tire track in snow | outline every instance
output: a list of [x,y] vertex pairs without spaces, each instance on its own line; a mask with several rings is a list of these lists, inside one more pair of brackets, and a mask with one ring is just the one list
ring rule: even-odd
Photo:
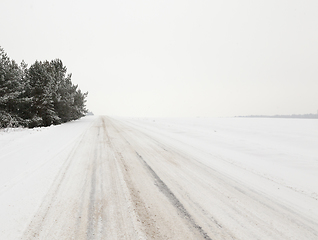
[[64,181],[70,168],[74,161],[74,156],[78,147],[82,144],[84,140],[85,134],[83,134],[80,141],[73,148],[55,179],[52,186],[47,194],[44,199],[38,211],[33,218],[24,234],[25,239],[37,238],[42,230],[43,225],[44,225],[48,215],[60,191]]
[[[122,156],[121,152],[117,150],[110,138],[107,130],[105,126],[106,132],[107,137],[108,135],[110,147],[112,148],[116,159],[119,160],[122,165],[123,172],[125,180],[125,182],[130,192],[130,196],[136,211],[140,219],[139,222],[141,222],[145,230],[146,235],[158,238],[159,237],[160,239],[160,233],[157,228],[153,226],[154,225],[148,222],[150,222],[152,218],[144,202],[141,197],[140,198],[139,192],[133,184],[131,178],[129,168],[125,163],[124,157]],[[119,132],[116,128],[118,134],[119,136]],[[103,123],[105,124],[104,120],[103,118]],[[115,128],[113,124],[112,127],[114,127]],[[108,124],[110,124],[109,121]]]
[[189,213],[182,204],[168,187],[147,163],[137,151],[136,153],[137,155],[142,162],[154,178],[155,184],[166,197],[168,198],[172,205],[176,207],[181,215],[182,216],[189,221],[190,225],[191,225],[196,229],[198,230],[200,234],[205,238],[203,239],[211,239],[208,235],[195,221]]
[[[116,166],[118,165],[112,155],[112,150],[107,143],[107,134],[100,118],[95,124],[81,140],[77,146],[73,148],[63,167],[53,183],[41,205],[25,231],[21,239],[105,239],[142,239],[140,232],[133,224],[133,215],[129,210],[129,206],[121,177],[121,172]],[[110,195],[106,194],[108,192],[112,193]]]
[[[119,129],[113,121],[107,119],[108,123],[116,132],[117,141],[121,142],[123,146],[115,151],[122,164],[123,164],[124,174],[126,178],[126,182],[129,187],[130,192],[139,217],[143,224],[147,236],[153,239],[170,239],[172,237],[163,236],[156,228],[156,217],[147,206],[149,203],[143,202],[146,200],[141,197],[142,185],[134,185],[134,173],[129,165],[132,160],[130,159],[135,159],[135,164],[139,163],[142,168],[146,170],[144,178],[144,181],[153,182],[158,190],[158,193],[163,194],[163,197],[167,200],[166,204],[169,204],[175,211],[178,217],[179,221],[183,222],[183,227],[188,230],[188,235],[184,233],[171,239],[210,239],[211,239],[200,226],[196,224],[194,220],[181,203],[166,185],[144,160],[142,158],[136,151],[122,133],[123,129]],[[125,149],[130,152],[129,156],[130,160],[128,162],[128,158],[123,156],[121,150]],[[191,238],[189,234],[190,232],[196,236]],[[156,214],[165,214],[160,212]],[[170,230],[175,231],[175,228]],[[118,145],[115,142],[114,145]],[[172,212],[168,213],[172,215]]]

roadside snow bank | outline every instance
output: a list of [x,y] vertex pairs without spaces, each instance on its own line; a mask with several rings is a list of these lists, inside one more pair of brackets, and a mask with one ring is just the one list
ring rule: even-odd
[[0,239],[16,239],[23,231],[31,216],[39,206],[52,182],[71,151],[76,144],[82,134],[92,125],[96,118],[94,117],[84,117],[82,119],[60,125],[42,128],[26,129],[10,129],[0,132],[0,229]]

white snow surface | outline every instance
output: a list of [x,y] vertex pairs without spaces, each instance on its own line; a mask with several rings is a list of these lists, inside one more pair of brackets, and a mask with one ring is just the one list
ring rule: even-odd
[[[194,118],[190,119],[136,118],[116,118],[116,119],[137,129],[152,137],[164,142],[187,154],[203,164],[218,171],[239,183],[245,185],[274,199],[313,221],[318,222],[318,121],[313,119],[228,118]],[[43,128],[27,129],[9,129],[0,131],[0,239],[16,239],[22,235],[29,222],[34,216],[50,186],[65,161],[81,135],[92,125],[97,117],[84,117],[82,119],[61,125]]]
[[262,192],[266,195],[270,196],[283,204],[289,204],[291,208],[317,220],[318,220],[318,121],[314,119],[290,119],[268,118],[150,118],[128,118],[122,120],[160,140],[169,143],[181,151],[186,152],[205,165],[226,175],[238,182]]
[[70,153],[68,149],[72,149],[81,134],[85,132],[93,122],[94,117],[86,117],[79,120],[57,126],[29,129],[6,129],[0,131],[0,239],[19,239],[27,225],[35,214],[50,186],[56,176]]

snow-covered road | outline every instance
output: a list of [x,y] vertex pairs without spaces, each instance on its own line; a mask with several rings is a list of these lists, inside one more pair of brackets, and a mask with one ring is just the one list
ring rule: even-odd
[[318,124],[316,120],[296,119],[239,119],[235,118],[213,119],[117,119],[105,117],[86,117],[81,120],[54,127],[19,131],[0,132],[0,239],[222,239],[318,239]]

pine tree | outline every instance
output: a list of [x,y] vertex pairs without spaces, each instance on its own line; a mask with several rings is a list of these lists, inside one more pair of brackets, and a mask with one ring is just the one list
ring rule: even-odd
[[1,47],[0,49],[0,127],[14,127],[19,126],[19,123],[21,120],[18,115],[18,110],[19,97],[23,91],[23,86],[21,80],[23,76],[23,72],[15,61],[10,59]]
[[41,126],[47,126],[59,123],[60,119],[54,109],[53,92],[55,89],[54,79],[50,70],[50,64],[48,61],[42,62],[37,61],[32,65],[30,67],[27,76],[29,82],[30,88],[28,92],[31,99],[30,113],[32,114],[31,119],[30,127]]
[[71,74],[67,74],[67,69],[63,64],[61,60],[57,59],[50,61],[37,61],[28,68],[27,64],[24,61],[19,65],[14,61],[9,58],[2,48],[0,48],[0,128],[5,127],[9,127],[24,126],[28,127],[47,126],[75,120],[85,115],[87,111],[85,107],[86,98],[88,93],[83,93],[78,89],[78,86],[73,84],[71,80]]

